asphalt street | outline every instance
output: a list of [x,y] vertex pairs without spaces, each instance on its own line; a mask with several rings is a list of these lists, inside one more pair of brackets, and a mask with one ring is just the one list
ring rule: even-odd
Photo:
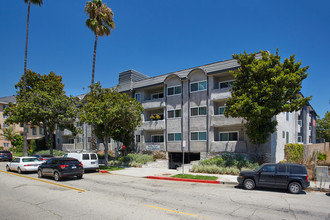
[[5,162],[0,162],[0,196],[1,200],[0,207],[0,219],[127,219],[155,219],[159,220],[178,219],[330,219],[330,196],[325,193],[308,191],[297,195],[290,194],[285,191],[260,189],[249,191],[244,190],[234,185],[229,185],[165,181],[113,174],[91,173],[86,173],[82,179],[78,180],[73,178],[57,182],[50,178],[37,179],[37,173],[31,173],[20,175],[14,172],[5,172]]

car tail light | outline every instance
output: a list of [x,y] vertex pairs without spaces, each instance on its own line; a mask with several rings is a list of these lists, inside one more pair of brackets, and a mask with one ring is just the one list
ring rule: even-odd
[[28,164],[23,165],[26,166],[32,166],[34,165]]
[[69,166],[70,165],[60,165],[60,168],[63,169]]
[[310,176],[306,175],[306,181],[309,181],[309,177]]
[[83,164],[81,163],[80,162],[79,166],[83,167]]

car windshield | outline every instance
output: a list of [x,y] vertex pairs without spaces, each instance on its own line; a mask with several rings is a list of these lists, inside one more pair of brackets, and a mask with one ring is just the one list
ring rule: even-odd
[[23,157],[22,162],[39,162],[41,161],[37,158],[24,158]]

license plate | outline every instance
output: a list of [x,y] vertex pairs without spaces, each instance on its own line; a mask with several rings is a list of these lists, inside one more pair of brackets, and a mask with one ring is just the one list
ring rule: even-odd
[[72,169],[75,169],[76,167],[77,166],[72,166]]
[[91,162],[91,164],[95,164],[95,162]]

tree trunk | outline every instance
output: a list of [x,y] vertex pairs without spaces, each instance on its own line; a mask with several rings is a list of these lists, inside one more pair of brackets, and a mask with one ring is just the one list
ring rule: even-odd
[[95,84],[94,83],[95,68],[96,53],[97,45],[98,36],[96,34],[95,36],[94,51],[93,57],[93,61],[92,74],[92,78],[91,85]]
[[49,133],[50,139],[50,155],[54,156],[53,155],[53,132],[50,131]]
[[105,137],[103,141],[104,146],[105,158],[104,162],[105,166],[108,166],[108,141],[109,137]]
[[[25,51],[24,66],[23,83],[24,103],[26,100],[26,78],[27,60],[27,56],[28,42],[29,24],[29,16],[30,12],[31,0],[29,0],[28,6],[27,19],[26,34]],[[24,128],[23,135],[23,156],[28,156],[27,147],[27,124],[25,121],[23,124]]]

